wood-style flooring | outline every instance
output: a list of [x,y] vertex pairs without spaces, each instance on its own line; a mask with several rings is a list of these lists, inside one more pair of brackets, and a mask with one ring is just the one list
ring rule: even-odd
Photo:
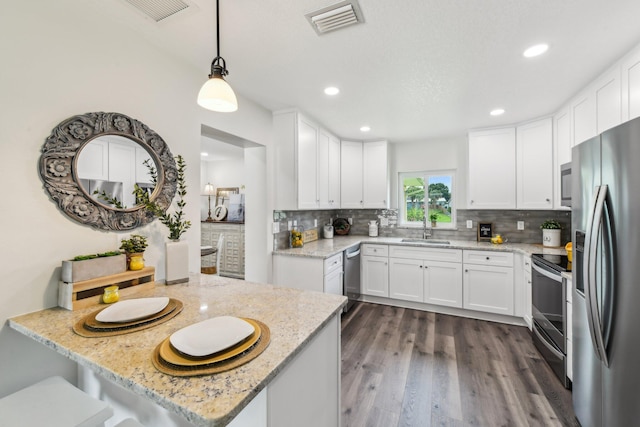
[[342,319],[342,426],[390,427],[403,426],[578,426],[572,407],[570,392],[564,388],[534,347],[528,328],[408,309],[358,302]]

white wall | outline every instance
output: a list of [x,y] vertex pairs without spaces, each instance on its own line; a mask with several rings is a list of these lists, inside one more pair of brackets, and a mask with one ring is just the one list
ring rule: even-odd
[[398,208],[398,173],[403,172],[449,170],[456,170],[455,192],[454,197],[457,208],[463,208],[463,204],[466,199],[467,173],[468,166],[467,153],[467,137],[447,138],[415,143],[395,144],[390,144],[390,158],[389,162],[390,172],[391,208]]
[[[216,114],[202,109],[194,101],[208,70],[196,70],[147,42],[128,28],[113,21],[107,22],[92,3],[80,0],[61,0],[52,2],[13,2],[5,4],[0,19],[0,50],[4,54],[0,82],[0,156],[4,161],[0,176],[4,183],[3,201],[0,207],[0,222],[4,227],[0,252],[3,269],[0,304],[0,396],[50,373],[58,373],[73,379],[75,366],[7,328],[5,320],[10,317],[56,305],[60,262],[75,255],[116,249],[123,234],[99,231],[77,224],[60,213],[43,188],[37,169],[41,146],[54,127],[63,120],[73,115],[94,111],[117,111],[140,120],[162,136],[174,154],[183,154],[187,164],[187,182],[190,190],[199,188],[201,123],[269,146],[271,135],[271,113],[240,97],[240,111],[231,115]],[[147,263],[156,267],[158,279],[164,279],[164,244],[169,231],[157,221],[136,231],[149,236],[151,244],[145,255]],[[184,235],[190,246],[190,271],[199,271],[200,209],[200,191],[189,191],[186,212],[194,227]],[[255,233],[262,246],[269,214],[265,211],[255,222]]]
[[[215,189],[220,188],[224,188],[235,187],[239,188],[240,194],[246,191],[241,187],[246,186],[245,169],[245,163],[244,158],[234,159],[219,161],[201,161],[201,167],[207,173],[201,173],[202,177],[200,182],[201,194],[203,194],[204,184],[211,183]],[[202,220],[206,219],[208,214],[208,198],[205,196],[201,196],[201,211],[200,216]],[[211,205],[212,211],[215,206],[216,201],[215,192],[211,197]]]

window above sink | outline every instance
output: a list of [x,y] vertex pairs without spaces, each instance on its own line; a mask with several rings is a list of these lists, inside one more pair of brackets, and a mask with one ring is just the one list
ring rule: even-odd
[[435,218],[435,227],[443,229],[455,228],[456,222],[456,213],[454,204],[455,196],[455,170],[442,170],[438,171],[399,172],[399,185],[398,192],[399,196],[398,211],[398,226],[423,227],[423,220],[425,213],[425,206],[427,209],[426,215],[427,227],[431,227],[431,217]]

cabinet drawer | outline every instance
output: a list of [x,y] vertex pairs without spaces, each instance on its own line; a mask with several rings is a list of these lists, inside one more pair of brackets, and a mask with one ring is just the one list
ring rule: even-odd
[[369,256],[376,256],[387,257],[389,252],[389,247],[386,245],[364,244],[366,245],[362,245],[362,255]]
[[462,250],[456,249],[428,248],[409,246],[389,246],[389,256],[394,258],[415,259],[435,261],[454,262],[462,262]]
[[337,270],[342,270],[343,260],[343,253],[341,252],[337,254],[325,259],[324,262],[324,274],[326,275],[331,273]]
[[489,265],[494,266],[513,267],[513,253],[509,252],[486,251],[464,250],[463,253],[463,262],[466,264]]

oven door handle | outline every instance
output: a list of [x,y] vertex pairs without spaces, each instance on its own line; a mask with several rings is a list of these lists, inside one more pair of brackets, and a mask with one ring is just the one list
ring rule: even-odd
[[545,269],[544,269],[540,267],[534,262],[532,264],[533,269],[540,274],[550,279],[560,283],[562,282],[562,278],[560,274],[554,274]]
[[538,330],[538,325],[534,323],[533,328],[532,328],[534,332],[539,339],[544,345],[555,357],[559,359],[563,359],[564,358],[564,354],[556,349],[553,345],[551,345],[548,341]]

